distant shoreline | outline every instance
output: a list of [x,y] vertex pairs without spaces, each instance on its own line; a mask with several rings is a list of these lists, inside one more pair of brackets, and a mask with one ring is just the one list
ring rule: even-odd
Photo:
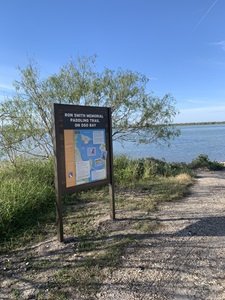
[[218,122],[214,121],[216,122],[198,122],[182,123],[175,123],[171,125],[175,126],[173,125],[178,126],[188,126],[203,125],[225,125],[225,121]]

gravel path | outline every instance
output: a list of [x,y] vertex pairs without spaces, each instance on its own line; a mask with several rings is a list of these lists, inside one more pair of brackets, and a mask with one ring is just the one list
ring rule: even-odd
[[[225,172],[202,172],[197,179],[195,184],[192,188],[190,195],[181,201],[163,204],[158,212],[148,215],[133,215],[124,217],[124,212],[116,212],[121,222],[105,222],[115,227],[114,234],[119,235],[121,231],[122,236],[128,235],[132,236],[130,229],[132,221],[143,220],[145,217],[151,228],[155,228],[154,224],[159,224],[153,233],[139,234],[135,231],[134,236],[136,241],[125,252],[120,267],[111,273],[111,269],[107,271],[107,278],[103,283],[96,297],[88,298],[84,295],[82,299],[115,300],[149,299],[168,300],[188,299],[205,300],[225,300]],[[59,271],[68,268],[75,269],[79,260],[74,243],[58,243],[55,238],[24,249],[20,249],[1,256],[0,261],[0,300],[17,299],[40,299],[37,295],[41,291],[45,293],[44,299],[55,299],[47,297],[48,287],[53,283],[54,275]],[[80,299],[71,285],[70,299]]]
[[183,201],[162,205],[159,211],[154,216],[161,225],[152,235],[146,234],[140,235],[137,242],[128,249],[122,260],[121,266],[118,270],[114,271],[111,277],[106,280],[96,298],[103,300],[118,299],[128,300],[135,299],[184,299],[201,299],[220,300],[225,299],[225,180],[225,172],[202,172],[197,179],[197,183],[193,186],[191,194]]

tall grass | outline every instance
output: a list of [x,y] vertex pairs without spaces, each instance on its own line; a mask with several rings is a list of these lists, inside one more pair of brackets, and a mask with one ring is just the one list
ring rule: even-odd
[[143,180],[156,179],[161,176],[166,177],[174,176],[185,173],[193,176],[193,171],[188,164],[182,163],[167,163],[167,162],[152,158],[136,159],[130,159],[127,157],[122,155],[115,158],[114,161],[114,169],[115,181],[117,185],[131,185],[139,180]]
[[37,225],[46,219],[47,214],[49,219],[49,213],[53,211],[55,195],[53,183],[54,179],[53,166],[52,161],[44,161],[22,160],[17,162],[16,167],[8,163],[1,166],[0,171],[0,242],[7,238],[17,235],[25,229]]

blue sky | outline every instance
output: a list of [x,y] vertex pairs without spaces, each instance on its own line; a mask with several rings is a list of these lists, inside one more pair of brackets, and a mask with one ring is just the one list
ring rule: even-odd
[[225,121],[225,0],[35,0],[8,0],[0,2],[0,99],[10,95],[13,81],[18,78],[17,66],[25,67],[31,58],[38,63],[43,77],[54,72],[72,57],[97,55],[97,66],[100,70],[106,67],[114,69],[121,68],[141,72],[151,79],[147,89],[158,96],[162,96],[166,93],[171,93],[177,101],[177,107],[180,113],[176,120],[178,122],[209,121]]

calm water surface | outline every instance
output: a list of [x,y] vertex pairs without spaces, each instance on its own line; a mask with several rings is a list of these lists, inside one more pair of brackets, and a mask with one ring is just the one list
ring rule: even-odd
[[114,142],[114,154],[117,155],[121,154],[125,154],[132,158],[137,158],[152,157],[160,159],[164,159],[170,162],[190,162],[200,154],[204,154],[208,155],[211,160],[221,161],[225,161],[225,125],[196,125],[194,126],[179,126],[180,132],[181,130],[181,135],[172,141],[170,146],[165,145],[148,144],[150,145],[142,144],[138,145],[131,143],[126,142],[122,146],[119,142]]

